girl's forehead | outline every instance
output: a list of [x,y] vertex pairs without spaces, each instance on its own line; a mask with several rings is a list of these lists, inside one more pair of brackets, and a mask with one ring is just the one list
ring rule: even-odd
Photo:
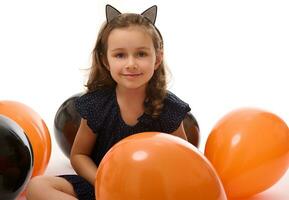
[[127,27],[120,27],[114,28],[111,32],[111,33],[116,31],[129,32],[137,32],[144,33],[148,34],[147,28],[145,26],[139,25],[130,25]]
[[111,31],[108,37],[108,42],[107,40],[108,48],[108,49],[115,48],[135,47],[142,46],[150,48],[153,46],[153,43],[151,35],[148,30],[145,29],[145,27],[137,26],[128,26],[130,27],[120,28],[116,28]]

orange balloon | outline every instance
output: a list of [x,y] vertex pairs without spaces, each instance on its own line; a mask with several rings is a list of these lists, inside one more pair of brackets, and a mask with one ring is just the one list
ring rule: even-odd
[[153,132],[146,132],[130,136],[120,141],[110,149],[104,157],[100,164],[96,174],[95,191],[97,200],[126,200],[130,199],[139,200],[151,200],[155,199],[168,200],[176,199],[181,200],[197,199],[216,200],[227,200],[222,184],[215,171],[210,163],[202,154],[198,152],[197,148],[184,140],[168,134]]
[[51,140],[50,136],[49,131],[45,123],[38,114],[29,107],[21,103],[13,101],[0,101],[0,114],[1,114],[15,121],[22,128],[29,139],[32,146],[33,153],[34,159],[34,166],[32,176],[40,175],[44,173],[49,161],[51,153]]
[[229,198],[235,198],[248,197],[265,190],[277,182],[286,171],[289,165],[289,129],[285,122],[277,116],[271,113],[262,110],[251,108],[244,108],[233,111],[222,118],[215,126],[211,132],[206,143],[205,150],[205,155],[211,162],[217,171],[222,181],[227,194]]

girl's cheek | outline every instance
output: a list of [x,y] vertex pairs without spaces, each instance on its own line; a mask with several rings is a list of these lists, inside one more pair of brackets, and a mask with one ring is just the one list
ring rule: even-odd
[[144,65],[148,66],[149,65],[153,65],[154,63],[153,59],[146,59],[142,61],[141,64]]

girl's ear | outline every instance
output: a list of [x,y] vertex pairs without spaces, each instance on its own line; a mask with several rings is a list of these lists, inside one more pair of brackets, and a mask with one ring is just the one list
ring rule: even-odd
[[156,55],[155,70],[158,69],[158,68],[162,62],[163,60],[163,50],[158,50]]

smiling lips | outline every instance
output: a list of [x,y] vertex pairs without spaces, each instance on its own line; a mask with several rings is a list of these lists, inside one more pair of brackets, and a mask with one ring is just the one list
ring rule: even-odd
[[122,74],[123,76],[128,77],[137,77],[141,75],[142,75],[142,73],[139,73],[135,74]]

